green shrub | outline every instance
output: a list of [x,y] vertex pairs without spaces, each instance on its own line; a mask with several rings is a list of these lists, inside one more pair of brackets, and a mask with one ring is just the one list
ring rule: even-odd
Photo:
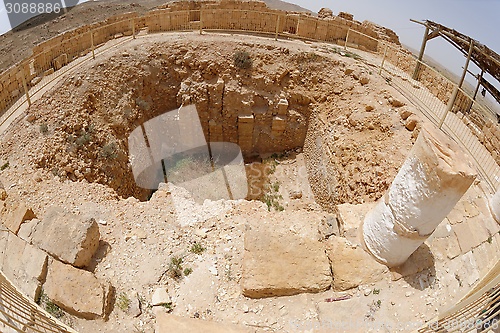
[[200,244],[198,243],[194,243],[191,248],[190,251],[191,252],[198,255],[202,254],[206,249]]
[[40,126],[40,132],[43,134],[47,134],[48,132],[48,125],[46,123],[42,123]]
[[245,51],[237,51],[234,55],[234,64],[237,68],[244,69],[249,69],[252,67],[253,63],[249,53]]
[[131,302],[127,295],[125,293],[121,293],[118,298],[116,303],[119,308],[124,312],[128,310],[130,306],[130,302]]

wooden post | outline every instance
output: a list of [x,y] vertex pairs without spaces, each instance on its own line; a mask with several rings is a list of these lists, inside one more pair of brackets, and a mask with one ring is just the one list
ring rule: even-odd
[[475,101],[481,85],[482,79],[484,74],[484,70],[482,68],[481,74],[476,77],[478,81],[473,97],[474,102]]
[[93,32],[91,29],[90,33],[91,37],[91,42],[92,56],[95,61],[95,50],[94,39]]
[[135,26],[135,18],[132,18],[131,23],[132,21],[132,29],[133,39],[136,39]]
[[344,49],[347,50],[347,45],[349,37],[349,34],[351,29],[349,28],[347,32],[345,44]]
[[201,36],[203,32],[203,26],[202,15],[202,11],[200,8],[200,32],[199,30],[200,34]]
[[429,28],[427,25],[425,31],[420,51],[416,66],[412,77],[415,80],[417,80],[419,72],[420,67],[420,63],[422,62],[425,51],[427,41],[428,41],[429,32]]
[[[31,101],[28,88],[27,85],[25,77],[23,72],[21,72],[22,82],[24,90],[25,90],[25,94],[27,99],[28,105],[31,106]],[[21,68],[22,70],[22,67]]]
[[384,52],[384,54],[379,70],[379,75],[381,75],[382,71],[386,58],[388,49],[388,45],[386,44]]
[[277,17],[276,30],[275,37],[275,41],[279,40],[278,39],[279,34],[280,20],[280,16],[278,13]]
[[472,56],[472,54],[474,47],[474,43],[472,39],[471,38],[470,43],[468,55],[464,69],[464,70],[460,79],[460,80],[454,89],[451,97],[448,103],[446,111],[444,115],[439,124],[439,128],[441,128],[445,120],[447,115],[452,109],[458,95],[459,89],[461,88],[466,76],[468,70],[468,66]]

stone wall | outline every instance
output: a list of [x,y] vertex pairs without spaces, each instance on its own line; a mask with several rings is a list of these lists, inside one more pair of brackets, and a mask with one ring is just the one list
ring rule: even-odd
[[500,166],[500,125],[496,124],[489,120],[482,129],[482,133],[479,138],[481,142],[491,154],[495,160]]
[[76,59],[91,52],[93,43],[95,48],[113,39],[132,35],[134,26],[136,31],[147,28],[149,32],[189,30],[199,29],[201,24],[203,29],[252,31],[272,34],[279,33],[296,37],[337,43],[345,41],[349,28],[361,34],[352,33],[349,38],[349,45],[366,50],[377,51],[379,38],[383,38],[387,31],[377,26],[365,24],[352,20],[352,15],[342,14],[321,19],[302,13],[291,13],[267,8],[264,2],[225,0],[219,1],[209,0],[207,1],[185,1],[170,3],[158,9],[141,16],[133,12],[111,17],[101,22],[76,28],[37,45],[33,49],[33,55],[7,70],[0,75],[0,114],[4,111],[23,95],[24,91],[22,80],[23,76],[29,87],[35,85],[43,78]]

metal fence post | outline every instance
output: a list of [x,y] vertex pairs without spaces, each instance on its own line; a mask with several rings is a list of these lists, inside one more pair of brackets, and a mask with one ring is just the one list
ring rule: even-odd
[[31,106],[31,101],[28,88],[27,85],[25,77],[23,72],[21,72],[22,81],[23,87],[25,91],[25,93],[27,100],[29,106]]
[[350,31],[351,29],[349,28],[347,32],[346,39],[344,47],[344,50],[347,50],[347,45],[349,37]]
[[275,41],[279,40],[278,39],[279,32],[280,20],[280,16],[278,13],[277,17],[276,30],[275,37]]
[[92,56],[95,61],[95,52],[94,37],[93,30],[91,30],[90,33],[91,38],[91,42]]
[[445,120],[448,113],[452,111],[454,105],[458,95],[458,93],[465,79],[470,61],[471,59],[474,47],[474,43],[472,39],[471,38],[470,42],[468,55],[462,76],[459,81],[456,85],[454,89],[451,97],[447,105],[447,106],[445,114],[439,125],[440,130]]
[[131,23],[132,21],[132,31],[133,39],[136,39],[135,24],[135,18],[132,18]]
[[201,36],[203,32],[203,24],[202,15],[203,17],[202,12],[202,11],[200,8],[200,28],[199,32]]
[[379,73],[377,74],[381,75],[385,62],[387,54],[388,49],[388,45],[386,44],[383,57],[379,70]]

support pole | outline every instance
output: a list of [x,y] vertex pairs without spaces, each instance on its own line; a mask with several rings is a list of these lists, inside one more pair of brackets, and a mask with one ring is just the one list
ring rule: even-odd
[[478,82],[473,96],[473,100],[475,101],[477,97],[477,95],[479,91],[479,89],[481,85],[482,79],[484,74],[484,70],[482,70],[480,75],[478,76],[477,77]]
[[94,39],[93,32],[91,29],[90,33],[91,37],[91,42],[92,56],[95,61],[95,50]]
[[423,57],[425,53],[426,44],[428,40],[429,32],[429,28],[427,25],[426,27],[423,40],[422,41],[421,47],[419,55],[417,62],[412,78],[415,80],[417,80],[419,71],[420,69],[420,65],[423,59]]
[[347,45],[349,37],[350,31],[350,27],[347,32],[345,44],[344,49],[347,50]]
[[23,87],[25,91],[26,99],[27,97],[28,106],[31,106],[31,101],[30,97],[29,92],[26,81],[24,74],[25,73],[21,73]]
[[202,15],[202,11],[200,8],[200,27],[199,32],[201,36],[203,33],[203,26]]
[[470,43],[469,50],[467,59],[465,65],[464,70],[460,79],[460,80],[454,89],[451,97],[449,101],[444,115],[439,124],[439,128],[441,128],[445,120],[448,113],[451,112],[455,103],[459,90],[462,86],[466,76],[468,70],[468,66],[472,56],[472,54],[474,47],[474,42],[471,38]]
[[379,73],[377,74],[381,75],[386,58],[388,49],[388,45],[386,44],[384,52],[384,55],[379,69]]
[[278,39],[279,34],[280,20],[280,16],[278,13],[277,17],[276,30],[275,37],[275,41],[279,40]]
[[133,39],[136,39],[135,24],[135,18],[132,18],[132,31]]

